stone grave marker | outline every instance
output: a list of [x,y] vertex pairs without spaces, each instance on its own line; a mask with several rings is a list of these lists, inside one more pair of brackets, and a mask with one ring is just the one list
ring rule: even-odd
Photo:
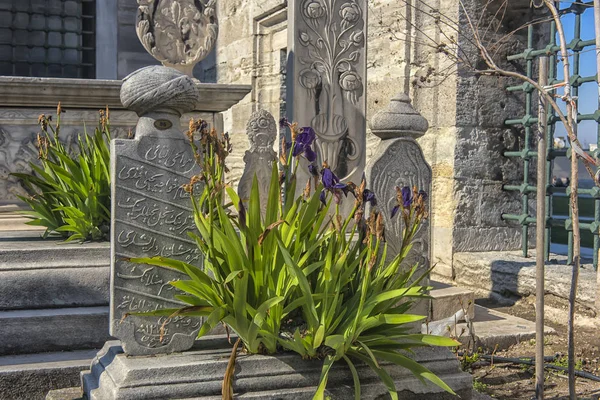
[[277,161],[277,153],[274,151],[273,146],[277,137],[277,127],[276,122],[272,114],[265,110],[258,110],[252,114],[250,119],[247,124],[247,132],[250,148],[244,155],[245,169],[238,185],[238,193],[242,201],[246,202],[249,200],[254,177],[256,176],[259,187],[261,209],[263,213],[266,212],[273,163]]
[[[316,132],[316,148],[318,155],[318,165],[325,161],[342,181],[360,182],[366,159],[366,93],[367,71],[366,64],[367,0],[296,0],[290,2],[288,14],[288,85],[288,119],[299,123],[300,127],[311,126]],[[298,188],[300,192],[309,177],[307,168],[298,168]],[[352,202],[345,202],[348,207]]]
[[200,318],[175,317],[168,321],[160,332],[166,317],[125,316],[130,313],[149,311],[166,308],[178,308],[185,305],[174,297],[178,292],[168,282],[186,277],[181,274],[163,268],[129,262],[128,258],[161,256],[173,258],[197,265],[201,262],[201,254],[194,241],[187,236],[187,232],[196,230],[189,195],[183,188],[199,171],[189,141],[179,127],[181,114],[191,110],[198,100],[198,90],[191,78],[171,68],[155,66],[139,70],[124,80],[121,95],[124,106],[137,112],[140,117],[133,140],[116,139],[112,141],[112,243],[111,250],[112,264],[110,333],[121,340],[125,353],[132,355],[143,355],[188,350],[192,346],[201,324]]

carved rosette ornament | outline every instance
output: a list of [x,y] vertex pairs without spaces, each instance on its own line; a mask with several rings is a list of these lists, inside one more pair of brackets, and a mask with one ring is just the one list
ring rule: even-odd
[[218,24],[216,14],[216,0],[137,0],[139,5],[136,29],[138,37],[147,51],[165,66],[172,67],[192,77],[193,67],[208,55],[215,45],[218,34]]
[[336,174],[344,179],[359,180],[364,166],[366,141],[365,102],[366,60],[366,0],[296,0],[294,4],[294,9],[290,16],[288,26],[292,27],[294,40],[293,47],[293,75],[294,95],[290,119],[296,121],[302,126],[311,125],[317,134],[316,142],[320,161],[326,161]]

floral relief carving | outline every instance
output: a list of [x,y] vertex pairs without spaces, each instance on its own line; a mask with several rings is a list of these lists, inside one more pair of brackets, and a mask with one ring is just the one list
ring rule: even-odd
[[308,92],[310,100],[315,102],[316,114],[310,124],[316,131],[318,148],[322,161],[326,161],[334,171],[342,161],[339,156],[343,149],[348,152],[347,158],[352,160],[359,156],[351,151],[359,147],[354,138],[348,135],[348,122],[344,112],[348,112],[348,105],[356,106],[364,95],[364,79],[361,75],[359,62],[365,45],[364,20],[364,12],[358,0],[304,0],[301,4],[301,16],[305,24],[304,28],[298,31],[298,42],[304,50],[299,56],[299,61],[302,66],[298,74],[299,85]]
[[137,34],[145,49],[154,57],[164,65],[175,68],[191,76],[192,71],[194,66],[208,55],[215,45],[218,33],[218,24],[216,16],[216,0],[137,0],[139,6],[138,11]]

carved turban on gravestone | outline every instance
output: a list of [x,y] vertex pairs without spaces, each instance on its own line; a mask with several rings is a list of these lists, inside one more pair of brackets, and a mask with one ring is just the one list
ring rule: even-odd
[[167,111],[171,110],[177,114],[193,111],[199,100],[199,91],[192,78],[172,68],[160,66],[150,66],[136,71],[124,79],[120,94],[122,104],[127,108],[134,111],[140,116],[155,110]]

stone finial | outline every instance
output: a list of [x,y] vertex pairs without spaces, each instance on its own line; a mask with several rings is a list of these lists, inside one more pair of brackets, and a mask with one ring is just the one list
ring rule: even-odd
[[402,92],[391,99],[390,104],[386,110],[376,113],[371,119],[370,125],[373,133],[381,139],[389,139],[403,137],[410,137],[417,138],[423,136],[428,129],[428,121],[415,110],[412,106],[409,96]]
[[247,201],[250,196],[254,176],[256,176],[259,185],[260,201],[261,207],[265,212],[267,203],[273,163],[277,160],[277,153],[272,149],[277,136],[277,124],[272,114],[265,110],[260,110],[253,113],[247,125],[247,133],[250,146],[244,157],[245,169],[238,186],[238,194],[243,201]]
[[218,34],[218,24],[216,16],[216,0],[137,0],[139,5],[137,19],[136,29],[138,37],[145,49],[155,58],[165,66],[172,67],[191,77],[194,66],[208,55],[215,45]]
[[136,112],[140,116],[152,111],[171,111],[180,115],[186,112],[193,111],[199,100],[199,93],[193,79],[179,71],[172,68],[160,66],[151,66],[137,70],[124,79],[120,94],[122,103],[124,107]]

